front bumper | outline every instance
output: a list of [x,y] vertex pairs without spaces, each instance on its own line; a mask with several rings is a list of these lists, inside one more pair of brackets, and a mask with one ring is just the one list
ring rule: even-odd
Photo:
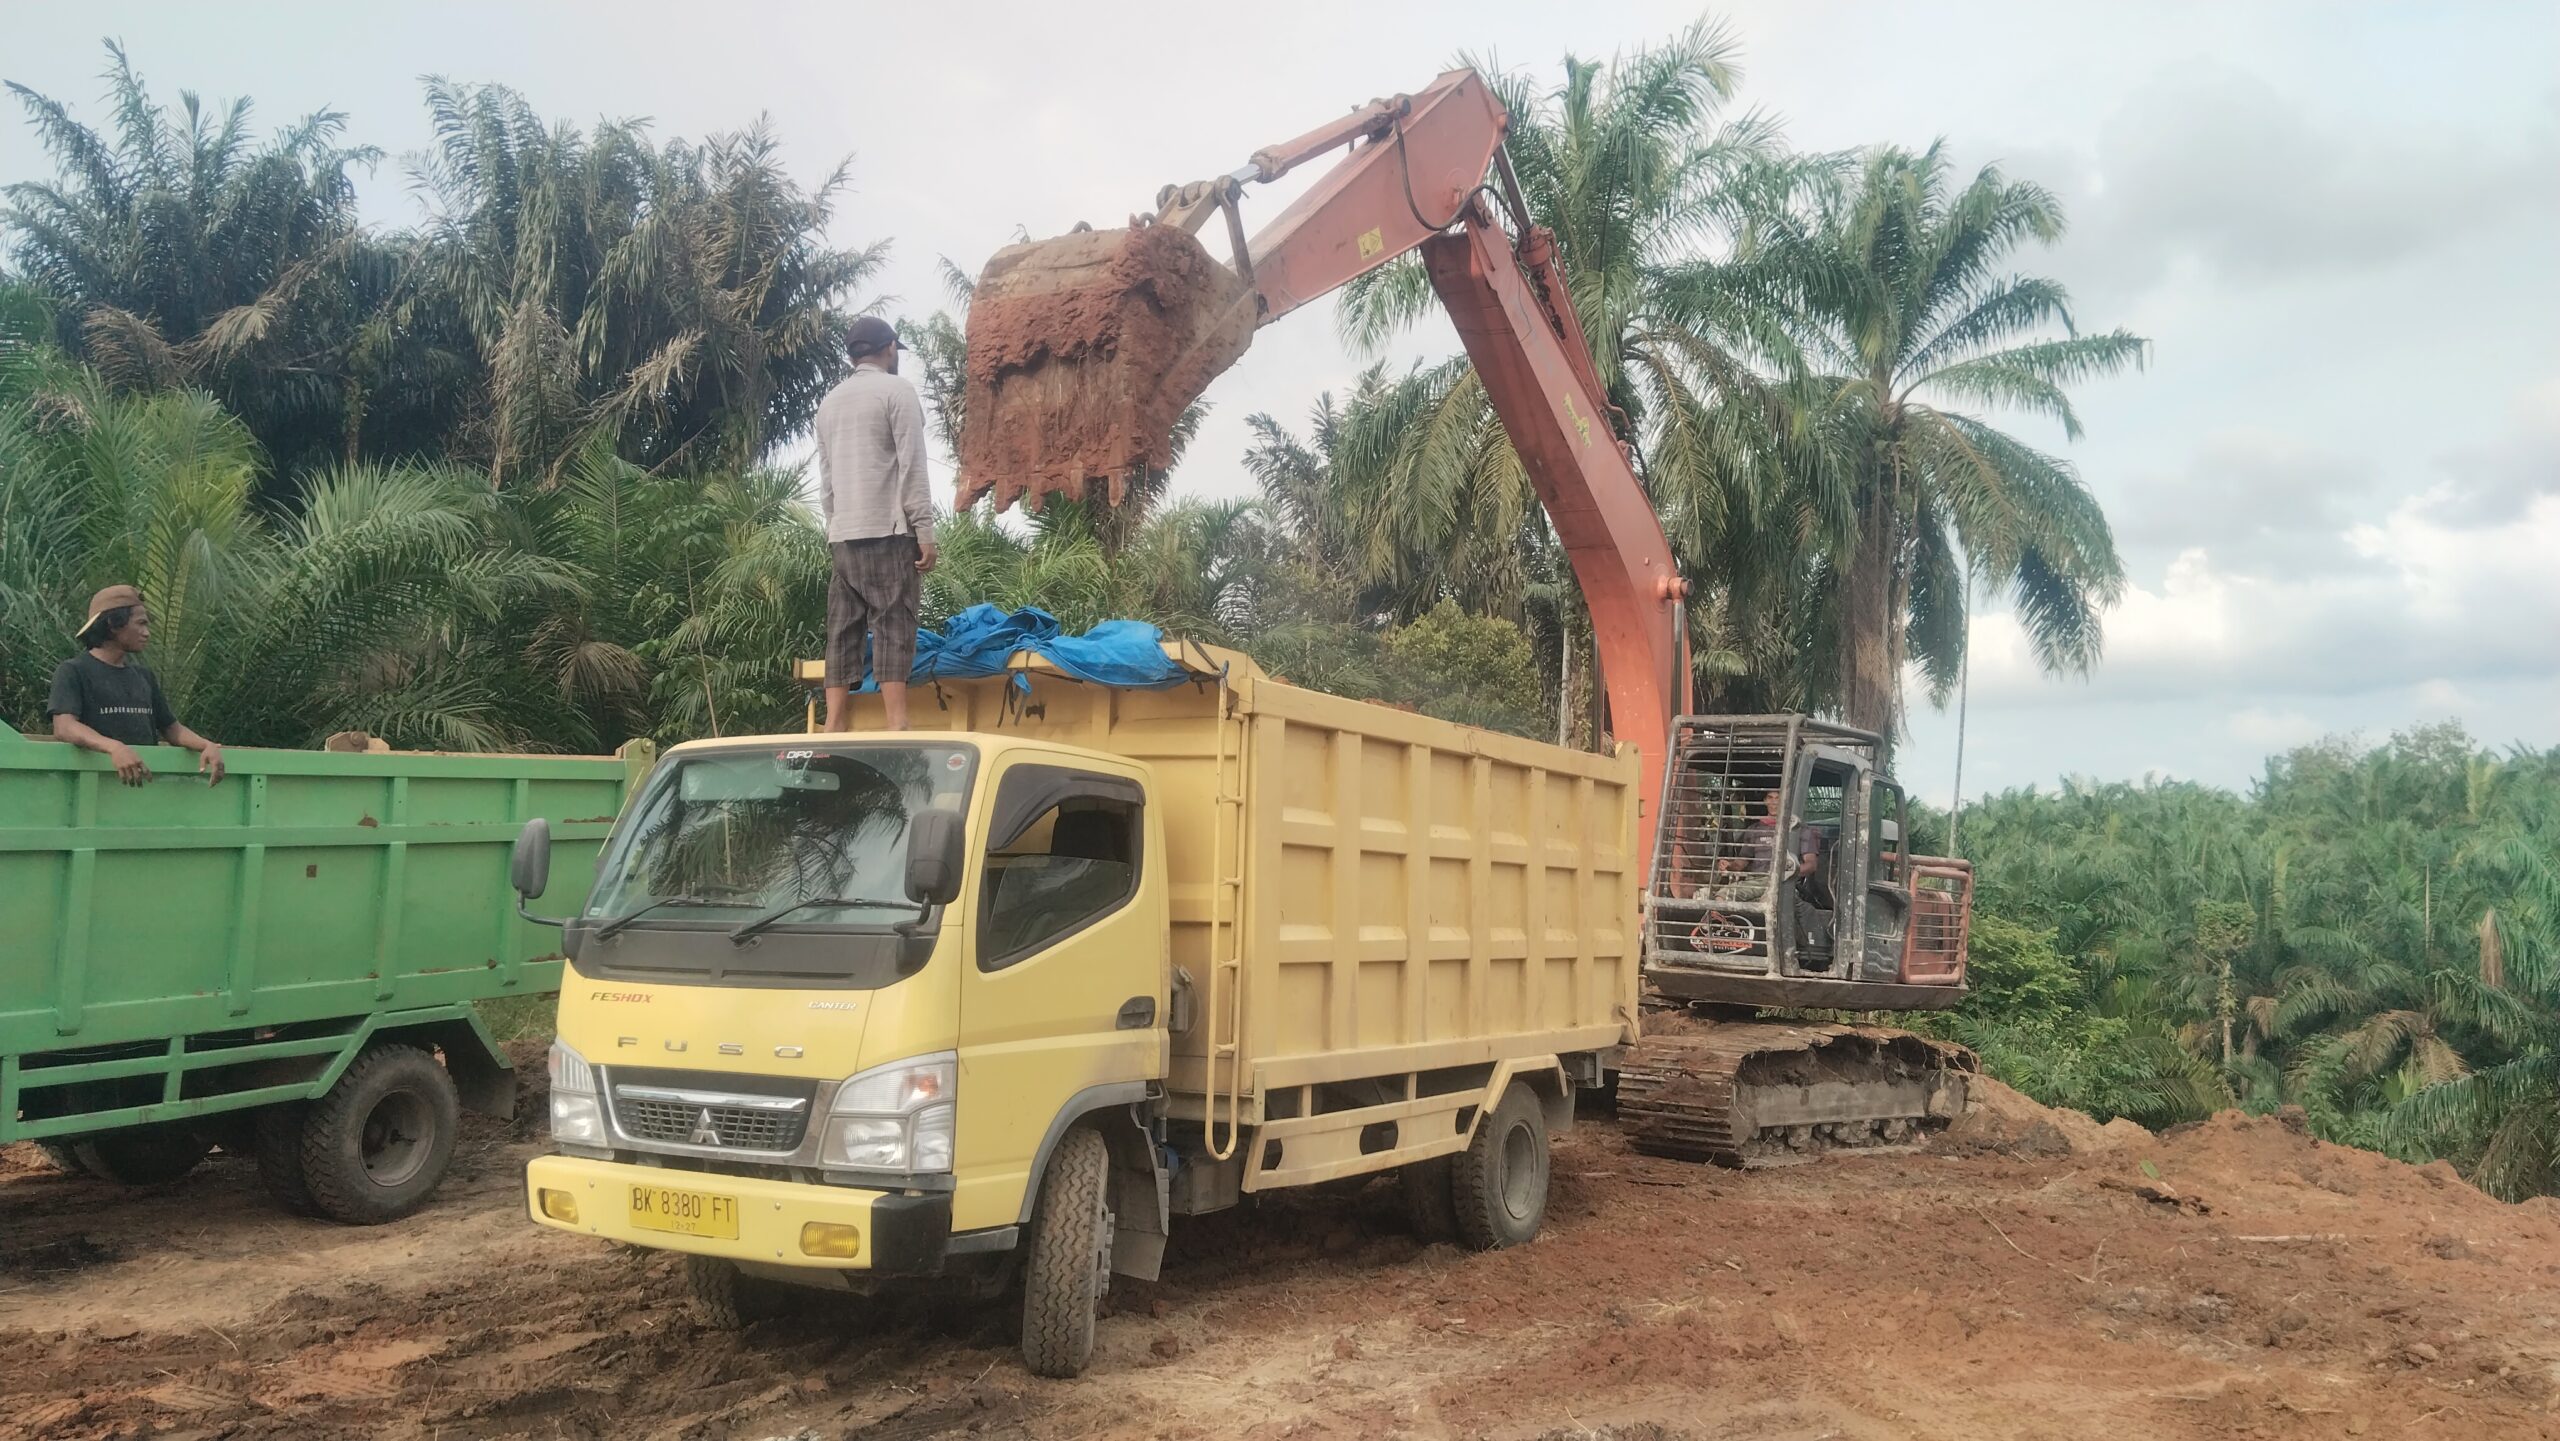
[[[951,1197],[947,1194],[910,1194],[748,1178],[662,1167],[641,1166],[555,1154],[534,1158],[526,1169],[525,1205],[529,1218],[543,1226],[648,1247],[718,1257],[739,1262],[868,1272],[883,1275],[928,1275],[940,1272],[951,1240]],[[633,1186],[678,1188],[736,1200],[739,1233],[735,1239],[670,1233],[633,1224],[630,1197]],[[852,1257],[815,1257],[801,1251],[802,1228],[812,1222],[854,1226],[859,1231],[859,1247]],[[566,1192],[576,1203],[578,1222],[569,1224],[543,1214],[538,1197],[544,1189]]]

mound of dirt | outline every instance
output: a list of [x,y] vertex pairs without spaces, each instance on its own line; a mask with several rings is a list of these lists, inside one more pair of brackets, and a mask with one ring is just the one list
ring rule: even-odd
[[1970,1079],[1968,1112],[1952,1124],[1942,1139],[1944,1148],[1959,1154],[1986,1153],[2014,1156],[2061,1156],[2147,1149],[2157,1144],[2157,1137],[2135,1122],[2121,1118],[2103,1123],[2080,1111],[2044,1106],[1994,1078],[1978,1075]]

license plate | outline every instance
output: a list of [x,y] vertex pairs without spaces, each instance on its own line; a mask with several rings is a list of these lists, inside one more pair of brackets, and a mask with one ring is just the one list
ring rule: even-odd
[[728,1239],[736,1239],[739,1233],[738,1204],[735,1198],[667,1187],[634,1185],[630,1187],[629,1213],[632,1224],[641,1228],[677,1234]]

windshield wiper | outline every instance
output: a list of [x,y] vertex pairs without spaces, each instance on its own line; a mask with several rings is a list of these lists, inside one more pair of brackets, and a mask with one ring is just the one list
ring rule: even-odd
[[920,917],[923,910],[911,902],[896,902],[870,898],[850,898],[827,896],[809,896],[772,908],[745,922],[730,932],[729,937],[733,943],[741,944],[796,911],[814,907],[877,909],[906,911],[914,909]]
[[686,895],[679,895],[659,899],[604,923],[594,933],[594,939],[609,939],[637,920],[659,909],[673,907],[722,907],[726,902]]

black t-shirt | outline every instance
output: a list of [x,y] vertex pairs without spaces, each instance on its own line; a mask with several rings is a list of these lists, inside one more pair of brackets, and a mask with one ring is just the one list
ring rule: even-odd
[[134,746],[157,744],[176,718],[155,676],[145,666],[128,658],[122,666],[110,665],[85,652],[61,663],[52,678],[48,715],[70,715],[106,738]]

